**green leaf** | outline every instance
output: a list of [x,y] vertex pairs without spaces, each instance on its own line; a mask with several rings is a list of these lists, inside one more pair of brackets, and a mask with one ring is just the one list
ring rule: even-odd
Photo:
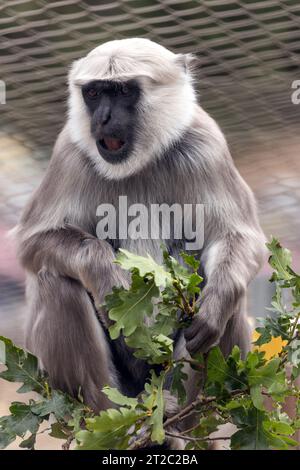
[[62,392],[53,390],[51,394],[51,397],[42,401],[38,402],[31,407],[32,412],[40,416],[44,417],[52,413],[55,414],[56,419],[63,419],[71,416],[74,406],[74,400],[72,401],[70,397]]
[[291,445],[293,445],[293,440],[282,435],[273,427],[273,422],[270,421],[267,413],[252,407],[248,409],[244,407],[242,407],[231,410],[231,415],[234,423],[240,428],[231,438],[231,449],[236,450],[253,450],[276,449],[286,449]]
[[193,268],[194,272],[192,272],[180,263],[166,252],[164,252],[164,263],[167,268],[170,272],[173,279],[181,283],[182,287],[187,291],[188,295],[192,296],[199,293],[200,289],[199,285],[204,279],[196,272],[199,266],[199,262],[191,255],[186,255],[183,253],[180,254],[188,266]]
[[272,280],[280,280],[287,281],[292,280],[293,276],[290,272],[290,267],[292,260],[291,254],[289,250],[285,248],[283,248],[277,239],[273,238],[270,243],[265,244],[272,253],[269,259],[269,263],[275,271],[272,277]]
[[141,413],[136,412],[134,409],[121,407],[119,410],[115,409],[109,409],[100,413],[100,415],[93,418],[86,419],[86,424],[87,430],[80,431],[76,433],[76,438],[79,444],[77,449],[82,450],[106,450],[115,449],[122,450],[127,449],[130,437],[129,430],[141,417]]
[[205,438],[209,438],[210,434],[217,431],[219,426],[222,424],[222,419],[214,414],[211,410],[208,415],[203,417],[199,421],[198,425],[191,433],[191,437],[200,438],[204,441],[193,442],[191,446],[186,447],[186,449],[204,450],[208,448],[208,441],[205,441]]
[[104,394],[108,397],[110,401],[118,405],[123,406],[125,406],[134,409],[138,406],[138,400],[135,398],[130,398],[122,394],[118,389],[109,387],[110,386],[105,386],[102,390]]
[[299,418],[294,420],[293,425],[294,429],[296,430],[300,429],[300,416]]
[[264,410],[265,409],[264,404],[264,398],[261,392],[261,386],[259,385],[255,385],[250,388],[250,393],[253,403],[256,408],[260,410]]
[[[128,291],[119,289],[118,291],[115,290],[113,294],[106,295],[106,306],[109,312],[108,311],[109,318],[115,322],[109,329],[109,332],[112,339],[118,338],[121,332],[126,336],[133,334],[137,327],[143,325],[145,316],[150,316],[153,311],[153,306],[152,299],[159,297],[159,291],[152,278],[142,279],[135,271],[132,275],[132,285]],[[114,296],[118,296],[118,305]]]
[[8,430],[1,430],[0,428],[0,449],[4,449],[11,443],[16,439],[16,434]]
[[183,252],[180,254],[184,261],[186,265],[190,266],[194,272],[197,272],[200,266],[200,261],[196,259],[196,257],[192,255]]
[[36,415],[31,411],[31,406],[21,402],[13,402],[8,410],[11,412],[11,415],[3,418],[2,417],[0,422],[2,426],[6,427],[14,432],[17,436],[23,437],[27,431],[30,431],[32,434],[37,432],[39,425],[42,420]]
[[235,398],[229,400],[225,405],[219,405],[219,409],[224,410],[228,410],[228,411],[243,407],[248,407],[253,404],[251,402],[252,400],[247,396],[243,396],[241,397],[233,397]]
[[72,414],[72,418],[67,422],[67,426],[64,426],[64,428],[67,428],[66,431],[67,432],[69,428],[73,431],[73,434],[79,432],[82,428],[82,427],[84,420],[85,415],[81,407],[79,406],[73,410]]
[[151,426],[151,440],[160,444],[164,443],[165,435],[163,424],[164,410],[163,385],[165,377],[165,373],[161,373],[161,375],[157,377],[153,370],[151,372],[151,379],[150,383],[145,383],[145,392],[142,396],[145,406],[147,406],[149,411],[151,411],[151,416],[147,419],[147,423]]
[[251,370],[260,365],[260,355],[258,351],[256,350],[254,351],[252,351],[248,352],[245,363],[247,368]]
[[189,296],[192,296],[200,293],[200,289],[199,285],[203,280],[203,278],[197,274],[195,273],[194,273],[190,275],[189,281],[186,287],[187,292]]
[[[171,335],[187,323],[183,314],[182,297],[192,307],[200,290],[199,261],[190,255],[182,254],[183,265],[164,252],[164,266],[160,266],[150,257],[141,257],[122,250],[118,256],[118,262],[122,267],[131,271],[133,285],[127,290],[117,286],[105,299],[109,317],[114,322],[109,331],[113,340],[122,334],[134,355],[150,364],[163,365],[152,372],[143,392],[136,398],[128,398],[115,388],[105,387],[104,392],[116,408],[105,410],[97,416],[87,407],[59,391],[51,391],[39,370],[36,358],[15,346],[4,337],[0,345],[0,356],[8,369],[0,374],[3,379],[24,383],[19,391],[36,391],[43,395],[38,401],[30,400],[29,404],[16,402],[10,407],[11,416],[0,417],[0,447],[4,448],[19,435],[23,438],[22,447],[33,449],[40,422],[54,414],[58,422],[51,424],[51,435],[63,439],[76,435],[79,449],[107,450],[112,449],[127,449],[134,434],[143,429],[150,432],[152,441],[162,445],[165,439],[164,422],[164,397],[163,390],[166,378],[171,377],[171,393],[177,396],[180,404],[186,401],[184,383],[187,378],[182,362],[173,360],[173,342]],[[205,438],[221,424],[231,422],[239,428],[232,437],[231,444],[233,449],[286,449],[297,444],[291,437],[299,426],[298,419],[289,419],[282,411],[282,404],[287,396],[299,397],[299,389],[292,379],[300,374],[299,350],[300,346],[300,325],[295,324],[300,304],[300,277],[292,270],[290,253],[273,240],[270,245],[271,253],[270,262],[274,269],[272,280],[276,281],[276,292],[272,300],[272,315],[263,320],[258,331],[261,335],[256,344],[263,344],[278,336],[288,341],[280,357],[267,361],[263,352],[254,349],[243,361],[239,348],[235,346],[230,355],[225,358],[218,347],[213,348],[204,358],[203,354],[195,355],[189,365],[197,371],[205,364],[207,373],[204,387],[200,390],[204,398],[211,397],[206,406],[197,407],[198,425],[191,431],[191,435],[202,440],[188,443],[188,449],[206,449],[208,444]],[[273,403],[272,411],[264,410],[264,392],[271,396]],[[289,288],[293,298],[292,306],[283,299],[282,290]],[[287,360],[291,364],[292,376],[285,376],[283,364]],[[300,408],[297,403],[297,417]],[[238,389],[238,394],[231,394]],[[157,370],[162,370],[159,376]]]
[[233,423],[242,428],[232,435],[231,440],[231,449],[236,450],[260,450],[269,448],[269,439],[263,427],[263,421],[266,415],[254,407],[248,410],[243,407],[242,407],[231,410],[231,415],[233,419]]
[[12,382],[20,382],[24,384],[19,388],[18,392],[22,393],[30,391],[43,392],[43,385],[41,375],[39,371],[37,358],[24,350],[15,346],[12,341],[0,335],[0,339],[5,345],[5,364],[8,369],[0,373],[0,378]]
[[65,427],[62,423],[56,422],[52,424],[51,425],[51,431],[49,434],[50,436],[58,439],[62,439],[67,440],[68,438],[68,433],[65,432]]
[[253,345],[260,346],[269,343],[272,339],[272,337],[271,330],[264,327],[260,327],[256,328],[256,332],[260,335],[259,336],[256,341],[254,341]]
[[181,369],[185,368],[183,363],[176,363],[172,371],[172,379],[171,388],[170,390],[173,395],[177,396],[179,405],[183,405],[185,403],[186,399],[186,393],[184,385],[184,382],[188,379],[188,375]]
[[168,252],[164,252],[164,264],[170,273],[171,274],[171,278],[172,280],[176,279],[180,281],[184,286],[188,285],[190,279],[191,273],[192,275],[191,271],[181,264],[174,258],[170,256]]
[[33,450],[35,445],[36,439],[36,434],[32,434],[26,439],[21,442],[19,446],[21,448],[26,448],[30,450]]
[[292,370],[292,376],[293,380],[299,379],[298,378],[300,375],[300,366],[298,367],[293,367]]
[[282,314],[274,317],[269,316],[261,320],[263,326],[255,329],[261,336],[256,340],[254,344],[258,346],[269,343],[272,339],[272,337],[280,337],[284,340],[289,340],[289,330],[291,326],[291,319],[290,315],[286,314]]
[[294,434],[294,430],[292,426],[287,423],[279,421],[268,421],[264,423],[264,428],[268,430],[269,431],[277,433],[283,435],[290,435]]
[[290,364],[296,368],[299,368],[300,366],[300,340],[296,339],[289,344],[288,351],[288,360]]
[[208,355],[207,362],[207,381],[209,382],[222,384],[223,385],[227,376],[228,371],[228,367],[225,360],[223,355],[219,347],[215,347],[210,350]]
[[219,397],[223,395],[224,391],[226,376],[227,378],[228,368],[226,362],[221,351],[219,347],[215,347],[210,350],[206,359],[206,379],[204,383],[204,391],[206,395]]
[[124,249],[120,249],[116,257],[116,263],[120,264],[123,269],[130,270],[138,270],[141,277],[144,277],[152,273],[156,286],[161,287],[166,287],[166,285],[171,283],[172,279],[170,274],[164,268],[164,267],[156,263],[152,257],[148,253],[147,257],[142,256],[131,253]]
[[246,390],[248,387],[248,385],[245,361],[241,360],[241,352],[238,346],[234,346],[231,353],[226,360],[227,368],[226,376],[224,384],[226,390],[230,393],[236,390]]
[[282,295],[282,285],[278,282],[276,282],[275,287],[275,293],[272,297],[272,301],[271,304],[273,308],[267,309],[274,312],[278,314],[279,313],[285,316],[287,313],[286,307],[283,302]]
[[179,327],[178,320],[178,314],[177,316],[178,309],[171,305],[167,305],[164,303],[158,303],[157,306],[158,312],[155,318],[155,322],[151,328],[153,335],[162,334],[166,336],[170,336],[173,332],[173,331]]
[[39,426],[43,419],[34,414],[31,409],[31,405],[19,402],[13,402],[9,408],[11,415],[0,417],[0,447],[5,448],[11,442],[15,440],[16,436],[24,437],[27,431],[28,431],[33,435],[25,442],[24,447],[29,446],[33,447],[35,440],[35,436],[38,430]]
[[285,373],[283,369],[278,372],[280,362],[280,358],[274,358],[261,367],[256,367],[249,370],[248,377],[248,381],[251,388],[251,395],[254,399],[254,403],[259,409],[263,409],[263,398],[259,396],[260,391],[261,387],[265,387],[270,394],[277,397],[286,391],[285,378]]
[[126,339],[126,344],[130,347],[135,349],[134,356],[140,359],[144,359],[150,364],[160,364],[171,360],[173,351],[173,340],[166,336],[162,334],[159,335],[153,334],[153,329],[142,326],[136,329],[134,333]]

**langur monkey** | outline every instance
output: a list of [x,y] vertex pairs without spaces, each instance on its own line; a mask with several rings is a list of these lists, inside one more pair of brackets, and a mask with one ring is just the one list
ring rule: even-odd
[[[174,53],[147,39],[125,39],[108,42],[94,49],[86,56],[74,62],[69,73],[69,100],[67,121],[58,138],[45,177],[26,208],[18,228],[19,257],[27,273],[27,295],[29,310],[26,325],[26,345],[39,359],[42,367],[48,372],[52,385],[77,396],[80,389],[86,403],[98,411],[112,405],[100,389],[106,384],[117,387],[126,395],[135,396],[142,390],[150,369],[143,361],[135,358],[122,337],[114,342],[110,340],[107,331],[107,313],[96,309],[115,285],[128,287],[128,274],[113,262],[119,247],[144,255],[148,254],[161,263],[161,242],[165,244],[172,255],[178,259],[185,240],[169,239],[135,239],[118,237],[104,240],[97,237],[97,207],[101,204],[111,204],[117,208],[119,196],[127,195],[128,204],[142,204],[149,208],[152,204],[203,204],[204,244],[198,252],[206,285],[199,300],[200,309],[190,325],[175,336],[175,356],[191,355],[199,351],[205,352],[218,343],[227,355],[236,344],[245,352],[249,351],[250,343],[245,301],[247,286],[259,270],[264,257],[264,236],[259,224],[253,194],[234,166],[225,138],[215,121],[203,110],[197,101],[191,64],[193,56]],[[190,371],[186,386],[188,396],[191,401],[198,392],[195,379]]]

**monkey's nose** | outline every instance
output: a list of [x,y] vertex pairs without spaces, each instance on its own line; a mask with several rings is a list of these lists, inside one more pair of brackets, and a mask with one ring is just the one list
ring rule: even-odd
[[103,125],[107,124],[109,121],[111,117],[111,111],[109,106],[106,106],[102,108],[101,111],[99,118],[100,124]]

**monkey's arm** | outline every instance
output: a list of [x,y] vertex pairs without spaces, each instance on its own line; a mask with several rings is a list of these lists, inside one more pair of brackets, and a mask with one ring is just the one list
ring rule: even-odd
[[258,221],[255,199],[252,192],[240,175],[235,167],[224,136],[214,121],[203,110],[199,109],[196,136],[200,136],[199,143],[198,166],[200,172],[197,176],[199,183],[195,189],[197,196],[197,202],[204,205],[204,245],[201,255],[201,264],[204,269],[206,279],[206,283],[199,301],[199,311],[193,319],[192,324],[185,330],[186,345],[189,352],[193,354],[198,351],[206,352],[222,338],[230,318],[235,325],[234,317],[239,315],[244,307],[246,290],[249,283],[255,276],[262,264],[265,252],[265,238]]
[[22,265],[28,270],[37,274],[41,270],[45,270],[55,274],[72,278],[80,281],[87,291],[91,293],[97,303],[102,303],[104,299],[104,295],[111,290],[114,285],[125,285],[125,280],[124,271],[117,265],[113,263],[114,259],[114,253],[112,247],[106,242],[98,239],[74,226],[67,225],[59,229],[38,232],[28,237],[21,236],[19,255]]
[[201,257],[201,264],[204,269],[206,279],[206,283],[199,301],[200,309],[193,319],[192,324],[185,330],[186,346],[190,353],[209,350],[213,345],[217,344],[222,337],[229,319],[242,313],[247,286],[257,273],[262,264],[266,252],[264,235],[260,227],[257,215],[256,204],[252,192],[236,169],[229,151],[225,138],[213,119],[199,107],[197,119],[195,121],[195,138],[198,143],[197,159],[199,172],[197,176],[198,183],[195,189],[197,196],[197,202],[204,205],[204,245]]
[[239,303],[246,293],[247,285],[257,272],[261,264],[264,250],[262,243],[261,233],[253,231],[252,233],[230,232],[210,243],[204,251],[202,257],[205,267],[207,282],[200,300],[200,310],[194,318],[191,326],[186,329],[185,334],[188,351],[192,354],[199,351],[206,352],[214,345],[218,343],[231,316],[239,313]]

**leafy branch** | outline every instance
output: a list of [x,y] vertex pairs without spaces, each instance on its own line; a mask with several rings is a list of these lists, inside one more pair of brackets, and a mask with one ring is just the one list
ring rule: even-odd
[[[116,288],[106,297],[105,306],[111,321],[109,331],[112,341],[122,335],[135,356],[153,366],[143,391],[135,398],[126,397],[117,389],[104,387],[103,391],[115,407],[96,414],[84,404],[79,389],[77,398],[71,398],[62,392],[51,388],[46,375],[40,372],[37,360],[33,355],[13,345],[11,341],[3,337],[0,359],[6,366],[6,370],[0,373],[0,378],[13,382],[22,382],[19,393],[33,391],[38,394],[38,398],[27,403],[19,401],[11,404],[10,415],[0,417],[0,447],[5,448],[19,436],[22,440],[20,446],[33,449],[41,422],[50,420],[50,436],[63,440],[63,448],[67,450],[74,447],[78,449],[137,449],[153,443],[162,444],[167,438],[181,438],[187,449],[206,449],[212,440],[230,440],[230,449],[287,449],[298,444],[292,437],[300,425],[300,390],[294,383],[300,374],[300,276],[293,271],[290,251],[282,247],[275,238],[268,245],[270,252],[269,262],[273,270],[271,281],[276,287],[270,310],[271,314],[262,320],[257,330],[259,336],[254,345],[254,349],[243,359],[237,345],[226,359],[218,347],[214,347],[206,355],[198,354],[193,357],[174,358],[174,332],[187,326],[198,313],[198,300],[201,296],[201,278],[198,273],[199,261],[191,255],[182,253],[182,264],[165,252],[162,265],[157,264],[150,256],[142,257],[121,249],[116,261],[122,268],[131,271],[131,284],[129,289]],[[190,369],[198,373],[202,385],[199,389],[199,394],[192,403],[188,403],[185,386]],[[267,359],[262,348],[274,338],[282,338],[282,349],[279,354]],[[171,384],[169,392],[176,398],[180,406],[172,416],[168,415],[165,400],[165,389],[171,378]],[[298,402],[295,419],[288,417],[284,412],[285,399],[293,395]],[[210,437],[225,423],[233,423],[237,429],[232,436]],[[290,294],[291,301],[287,304],[284,300],[283,292]],[[272,403],[272,408],[266,406],[266,399]],[[286,373],[286,364],[291,370],[290,374]]]

